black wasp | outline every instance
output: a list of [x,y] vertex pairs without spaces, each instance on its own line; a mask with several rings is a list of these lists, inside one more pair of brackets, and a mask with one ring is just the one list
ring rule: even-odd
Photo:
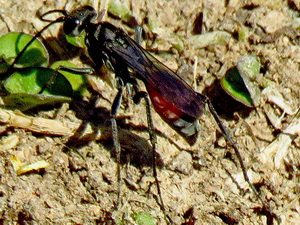
[[[153,105],[156,111],[162,118],[167,123],[180,134],[187,139],[189,143],[194,144],[197,135],[198,125],[198,119],[202,113],[206,99],[206,96],[196,92],[176,74],[151,55],[132,39],[122,30],[107,22],[93,23],[91,21],[97,18],[97,13],[91,6],[85,6],[72,12],[65,17],[63,28],[64,34],[72,36],[78,36],[82,31],[86,31],[86,44],[89,55],[96,65],[101,64],[103,59],[114,71],[116,76],[120,81],[121,86],[132,84],[138,93],[136,78],[142,80],[144,83]],[[128,68],[130,68],[136,73],[130,73]]]
[[[150,139],[153,146],[153,157],[155,157],[155,137],[151,118],[150,109],[149,96],[156,112],[160,115],[162,119],[187,140],[189,144],[194,144],[197,137],[198,127],[198,120],[207,104],[220,129],[227,140],[232,146],[236,154],[242,169],[244,177],[257,197],[271,216],[276,217],[268,208],[255,188],[250,181],[238,149],[229,131],[223,124],[210,101],[206,96],[195,91],[175,73],[150,54],[135,41],[128,36],[124,31],[105,21],[92,22],[99,16],[92,6],[83,6],[71,12],[63,10],[52,10],[47,12],[41,16],[42,20],[51,22],[36,35],[35,38],[51,25],[55,23],[63,22],[63,30],[66,35],[77,36],[84,31],[86,34],[85,41],[88,52],[95,65],[99,67],[105,62],[114,72],[119,84],[118,93],[112,105],[111,114],[112,130],[114,143],[117,153],[117,160],[120,160],[120,146],[115,118],[122,99],[122,94],[126,85],[131,84],[135,92],[134,101],[137,103],[142,99],[146,100],[148,125],[149,129]],[[155,177],[162,210],[166,214],[161,196],[156,173],[155,160],[154,158],[153,163],[154,178]],[[64,15],[53,21],[44,19],[45,16],[53,13],[60,13]],[[139,91],[137,79],[142,80],[146,87],[147,93]],[[120,182],[120,169],[118,166],[118,179]]]

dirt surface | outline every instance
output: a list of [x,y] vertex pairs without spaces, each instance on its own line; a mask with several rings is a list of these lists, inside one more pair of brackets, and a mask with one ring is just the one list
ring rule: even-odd
[[[219,114],[228,126],[237,142],[252,182],[259,190],[263,199],[281,219],[283,224],[298,224],[300,219],[299,189],[300,147],[299,131],[300,123],[296,112],[300,104],[300,61],[299,18],[300,2],[296,0],[210,1],[193,0],[179,1],[139,1],[124,1],[144,31],[144,42],[160,60],[175,71],[198,91],[208,95],[212,100]],[[98,79],[96,83],[101,96],[97,101],[76,101],[68,105],[42,108],[29,111],[25,114],[35,117],[83,124],[73,137],[45,134],[2,124],[0,128],[1,132],[0,169],[0,224],[138,224],[132,217],[133,213],[147,213],[157,220],[156,224],[166,224],[156,199],[157,194],[151,167],[151,149],[148,139],[144,104],[136,105],[131,100],[125,101],[119,112],[120,137],[123,151],[121,198],[121,208],[114,210],[117,199],[117,165],[109,128],[109,111],[116,92],[113,81],[109,82]],[[197,143],[191,147],[153,111],[154,123],[158,133],[157,148],[159,165],[158,176],[166,209],[175,224],[267,224],[267,218],[261,204],[249,189],[242,176],[241,169],[231,148],[227,146],[210,113],[207,109],[200,119],[201,126]],[[244,55],[257,55],[262,63],[261,75],[271,81],[270,91],[262,96],[256,110],[242,106],[221,91],[217,81]],[[34,34],[46,24],[36,17],[36,12],[44,12],[54,9],[72,9],[82,4],[74,1],[0,0],[1,35],[14,31]],[[82,50],[75,50],[61,40],[57,41],[57,34],[61,25],[54,25],[43,35],[43,39],[53,59],[66,59],[82,65],[78,55],[83,54]],[[49,162],[49,167],[17,176],[11,162],[11,156],[17,156],[25,165],[42,160]],[[204,34],[213,31],[227,31],[231,36],[227,41],[202,47],[194,39],[195,35]],[[105,19],[132,34],[134,30],[117,19],[106,15]],[[99,135],[88,135],[84,138],[77,137],[88,123]],[[271,93],[277,91],[282,98],[282,104],[270,99]],[[8,137],[13,137],[15,143],[9,147],[6,141]],[[93,5],[100,10],[106,8],[105,0],[99,5]],[[238,35],[243,30],[244,38]],[[292,130],[289,126],[296,123]],[[284,140],[282,145],[278,140]]]

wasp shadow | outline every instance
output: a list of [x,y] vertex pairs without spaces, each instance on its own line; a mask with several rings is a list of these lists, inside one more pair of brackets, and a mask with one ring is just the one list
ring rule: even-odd
[[[91,102],[74,100],[70,106],[72,110],[76,113],[76,117],[80,119],[84,122],[74,135],[74,136],[70,138],[66,144],[65,144],[68,149],[72,149],[77,148],[80,146],[84,146],[87,142],[91,141],[91,138],[78,138],[81,134],[81,133],[89,122],[95,129],[95,133],[100,132],[101,136],[99,140],[111,154],[111,157],[117,161],[116,153],[113,145],[111,125],[110,116],[110,110],[102,107],[95,108]],[[122,151],[121,154],[121,164],[129,163],[137,167],[151,167],[153,164],[153,155],[152,153],[153,149],[148,140],[135,134],[128,129],[129,125],[130,129],[135,130],[135,126],[126,124],[123,117],[122,119],[121,117],[117,119],[119,139]],[[164,164],[160,155],[157,152],[155,156],[156,160],[156,164],[158,168],[163,168]]]

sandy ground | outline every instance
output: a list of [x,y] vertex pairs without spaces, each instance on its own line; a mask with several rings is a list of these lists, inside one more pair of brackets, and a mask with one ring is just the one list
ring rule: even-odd
[[[300,122],[296,112],[300,104],[300,77],[299,18],[300,2],[296,0],[285,1],[281,0],[225,1],[179,0],[141,1],[143,0],[124,2],[145,32],[144,40],[160,60],[174,70],[198,91],[209,96],[237,142],[252,182],[259,190],[262,197],[281,219],[283,224],[298,224],[300,218],[299,191],[300,145],[299,132]],[[118,210],[113,209],[117,199],[116,161],[108,125],[109,112],[116,90],[111,83],[98,79],[96,83],[101,96],[96,102],[76,101],[69,105],[42,108],[25,112],[30,116],[74,123],[91,124],[101,135],[83,138],[44,134],[1,124],[0,177],[0,224],[138,224],[132,218],[133,213],[146,213],[155,218],[158,224],[166,224],[156,200],[157,195],[151,168],[151,148],[148,142],[144,104],[134,105],[131,100],[126,101],[119,113],[120,138],[123,150],[121,204]],[[208,109],[200,119],[201,126],[197,143],[191,147],[153,111],[154,122],[158,135],[159,178],[165,205],[169,215],[176,224],[267,224],[267,218],[262,207],[243,180],[240,167],[232,150],[227,146]],[[262,96],[256,110],[242,106],[221,91],[217,81],[244,55],[258,55],[262,65],[261,74],[272,82],[271,91]],[[71,9],[80,5],[73,0],[13,1],[0,0],[0,35],[14,31],[34,34],[46,24],[36,17],[36,11],[45,12],[52,9]],[[56,39],[60,25],[55,25],[42,36],[53,58],[71,60],[82,66],[82,60],[77,58],[83,51],[74,50]],[[195,34],[224,30],[232,35],[228,42],[202,47],[194,39]],[[17,175],[10,161],[10,156],[17,156],[26,165],[44,159],[51,165],[43,170]],[[133,30],[117,19],[104,18],[132,34]],[[268,98],[275,90],[282,96],[284,106]],[[6,144],[7,137],[15,137],[16,143],[8,148]],[[238,40],[238,33],[245,30],[245,38]],[[101,1],[100,9],[105,9],[105,1]],[[150,31],[148,24],[155,24]],[[204,18],[201,24],[201,12]]]

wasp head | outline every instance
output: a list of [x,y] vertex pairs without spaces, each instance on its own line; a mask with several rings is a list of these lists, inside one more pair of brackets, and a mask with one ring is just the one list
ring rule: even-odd
[[89,6],[83,6],[69,13],[66,17],[63,26],[63,30],[66,35],[73,36],[79,36],[84,29],[90,24],[93,19],[97,18],[97,13],[93,7]]

